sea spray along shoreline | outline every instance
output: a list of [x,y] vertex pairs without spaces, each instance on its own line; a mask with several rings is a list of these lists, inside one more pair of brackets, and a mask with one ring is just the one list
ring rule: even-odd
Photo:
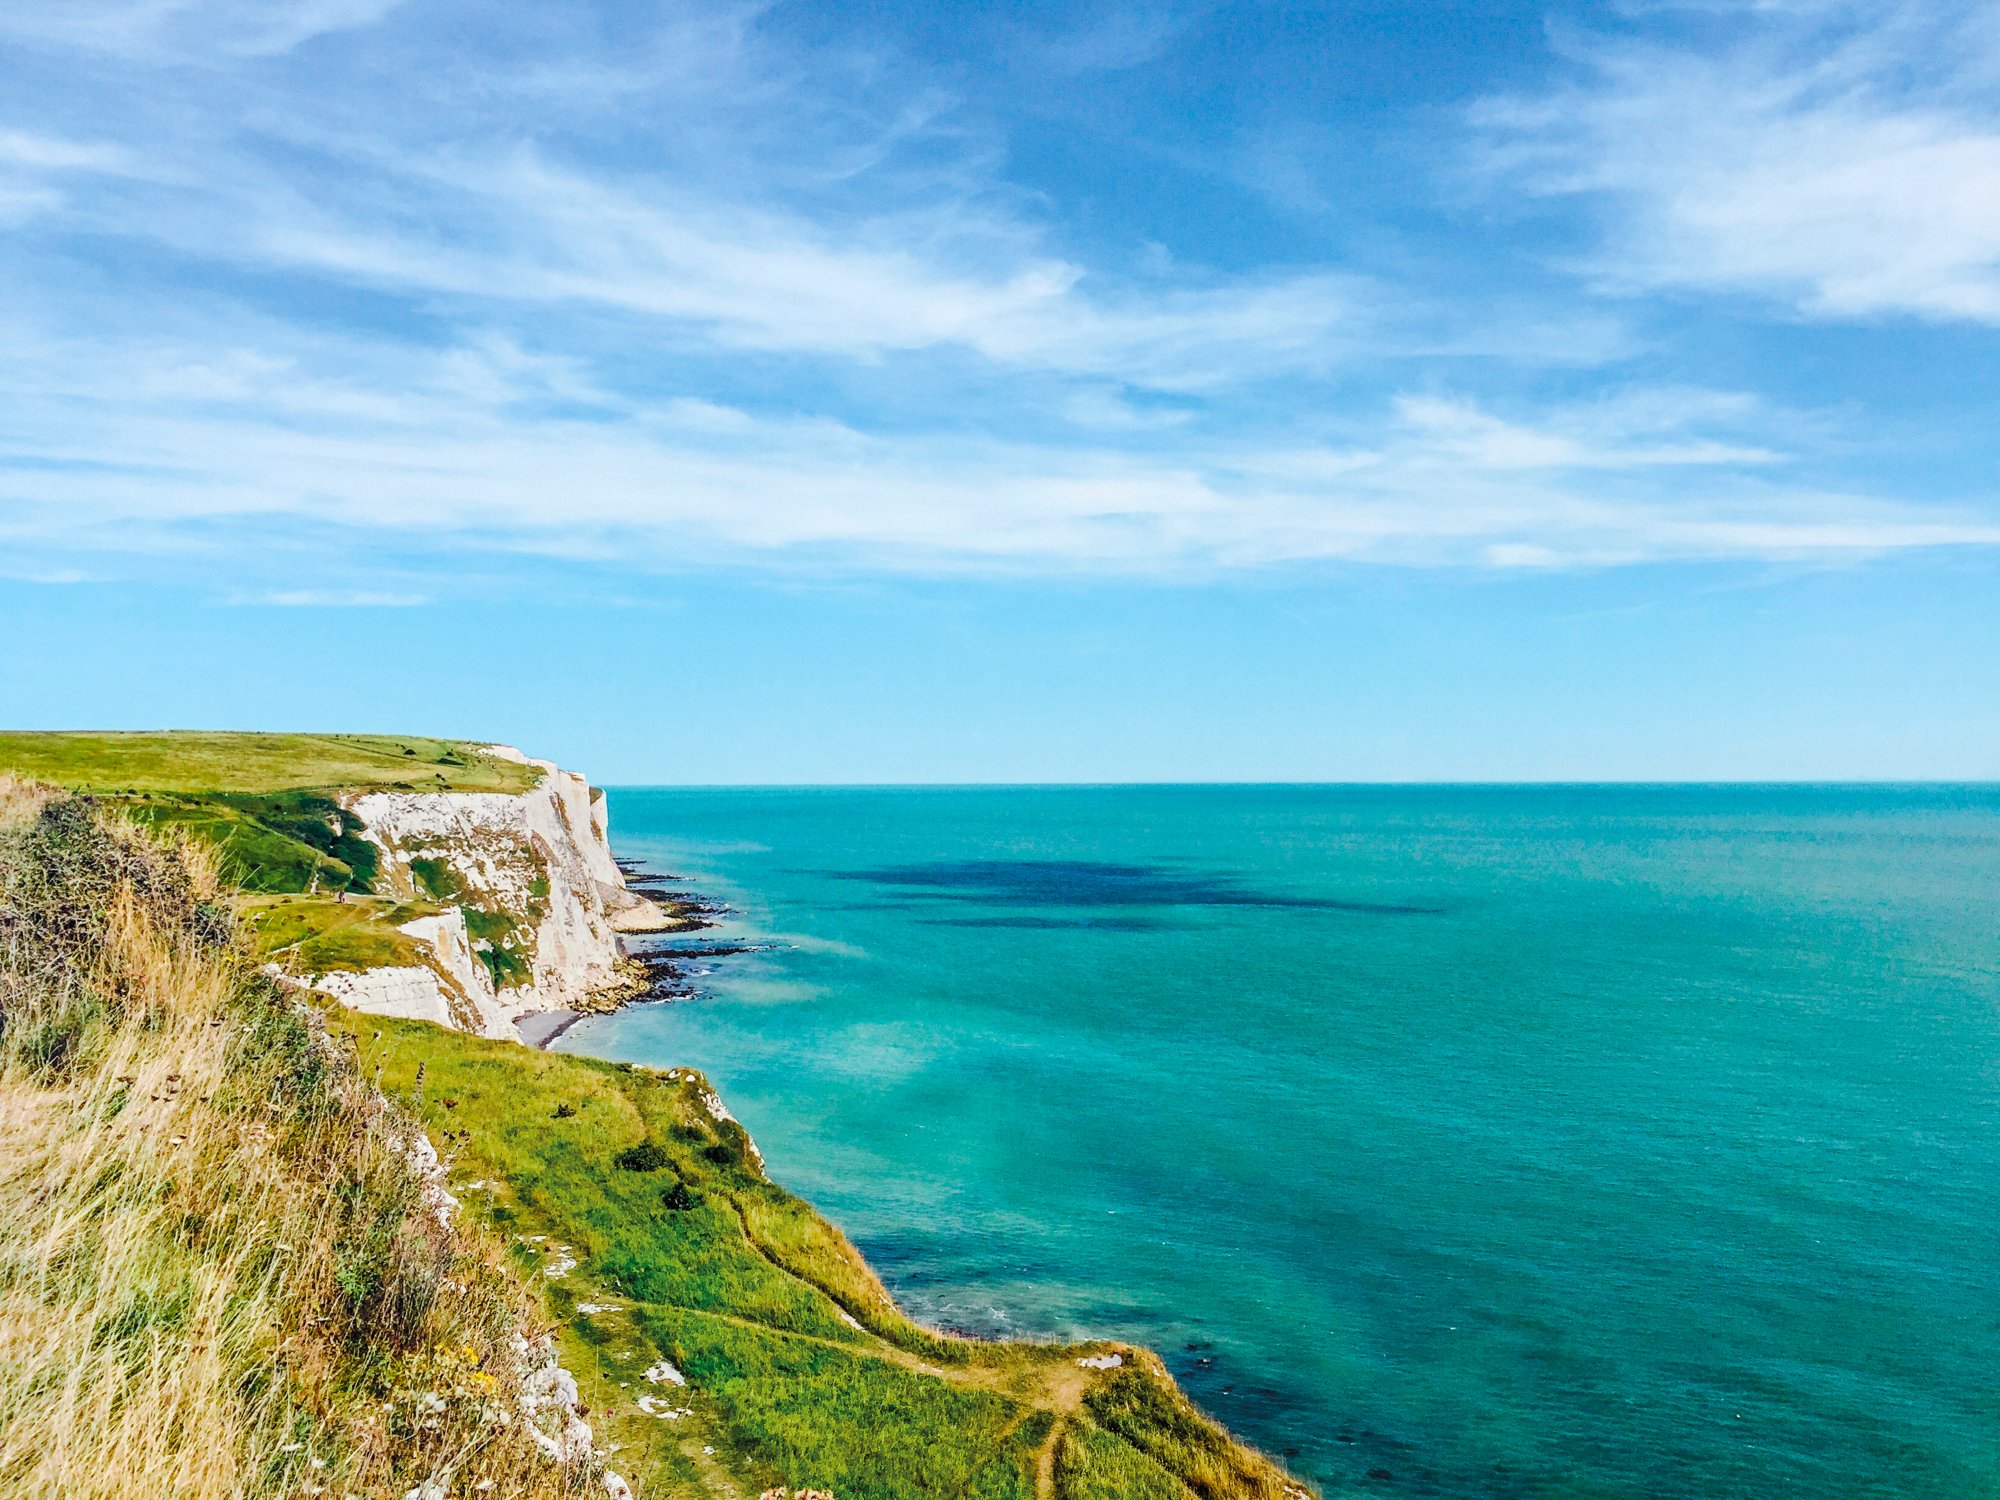
[[[244,940],[336,1037],[347,1037],[355,1071],[419,1120],[440,1152],[443,1182],[464,1225],[548,1309],[577,1404],[641,1495],[748,1499],[773,1484],[821,1489],[843,1500],[957,1496],[1102,1500],[1129,1497],[1301,1500],[1310,1491],[1199,1415],[1150,1352],[1124,1344],[1001,1344],[948,1337],[911,1323],[839,1232],[765,1176],[756,1148],[699,1072],[600,1062],[474,1034],[512,1004],[538,1014],[576,972],[608,973],[615,997],[634,994],[635,977],[603,961],[613,881],[578,878],[604,834],[601,798],[541,794],[558,774],[472,744],[349,736],[65,736],[0,734],[0,765],[47,784],[94,789],[99,801],[50,801],[91,820],[120,814],[215,850],[234,881]],[[316,1461],[355,1493],[401,1497],[406,1470],[385,1477],[342,1449]],[[436,1008],[428,1017],[380,1015],[330,1003],[344,997]],[[343,1294],[366,1299],[375,1283],[364,1258],[334,1277]],[[250,1477],[235,1493],[290,1495],[297,1485]],[[386,1374],[361,1378],[354,1399],[377,1400]],[[367,978],[375,969],[422,970],[387,985]],[[392,830],[378,833],[360,809],[387,809]],[[443,1483],[467,1466],[463,1454],[433,1476]],[[340,1254],[374,1255],[365,1234]],[[8,1087],[31,1092],[45,1084],[24,1075]]]

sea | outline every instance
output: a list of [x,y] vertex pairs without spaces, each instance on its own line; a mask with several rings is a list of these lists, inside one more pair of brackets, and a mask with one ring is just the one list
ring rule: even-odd
[[2000,786],[1285,786],[612,790],[613,847],[730,909],[716,928],[670,942],[749,951],[686,960],[692,995],[578,1023],[562,1050],[707,1071],[762,1148],[771,1175],[841,1225],[917,1318],[990,1336],[1125,1338],[1157,1349],[1199,1406],[1331,1493],[1467,1497],[2000,1496]]

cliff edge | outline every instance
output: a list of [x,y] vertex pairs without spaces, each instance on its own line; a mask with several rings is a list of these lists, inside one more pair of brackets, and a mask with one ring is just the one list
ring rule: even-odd
[[493,1038],[514,1038],[516,1018],[553,1010],[602,1008],[638,991],[644,980],[621,952],[620,933],[671,928],[675,918],[627,887],[608,843],[604,796],[583,777],[509,747],[416,736],[177,732],[0,733],[0,769],[89,793],[150,827],[195,838],[215,850],[256,950],[276,977],[370,1013],[416,1019]]
[[373,789],[337,798],[378,852],[374,895],[439,908],[398,924],[398,931],[422,946],[421,963],[295,972],[287,976],[361,1011],[429,1021],[495,1038],[514,1037],[517,1019],[543,1011],[586,1008],[633,985],[619,933],[659,929],[668,923],[655,905],[629,890],[610,849],[605,796],[582,776],[497,744],[484,753],[531,769],[538,779],[521,793]]
[[682,925],[673,911],[647,912],[610,857],[602,799],[581,778],[505,749],[414,736],[0,733],[0,768],[91,795],[0,782],[0,1194],[0,1252],[50,1271],[0,1289],[0,1321],[17,1324],[21,1402],[0,1402],[0,1494],[432,1500],[448,1495],[674,1500],[1311,1500],[1312,1491],[1194,1408],[1155,1354],[1122,1343],[982,1343],[914,1324],[846,1237],[768,1176],[760,1153],[698,1071],[628,1065],[518,1046],[509,1021],[617,985],[621,927]]

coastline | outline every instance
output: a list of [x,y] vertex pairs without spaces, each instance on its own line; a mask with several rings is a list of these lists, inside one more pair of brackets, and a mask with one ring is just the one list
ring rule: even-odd
[[[548,1365],[572,1416],[590,1413],[601,1447],[640,1483],[711,1498],[805,1488],[845,1500],[1114,1500],[1198,1491],[1209,1500],[1310,1500],[1313,1491],[1193,1407],[1156,1354],[1132,1344],[961,1339],[914,1322],[843,1233],[765,1174],[761,1152],[698,1069],[635,1066],[549,1048],[583,1017],[694,994],[690,963],[764,945],[686,940],[726,912],[671,876],[612,861],[604,796],[580,776],[490,745],[377,737],[287,737],[252,775],[238,763],[244,737],[159,734],[115,740],[125,790],[109,805],[165,825],[170,848],[186,822],[234,858],[230,901],[245,953],[353,1063],[377,1105],[407,1110],[426,1146],[425,1179],[519,1296],[562,1360]],[[22,757],[51,784],[74,783],[103,736],[32,740]],[[193,774],[228,791],[180,793],[197,751],[214,761]],[[419,750],[438,785],[412,785]],[[315,1176],[296,1184],[308,1196],[328,1191]]]
[[[841,1236],[841,1243],[894,1323],[910,1331],[933,1362],[919,1367],[943,1376],[971,1350],[1004,1360],[1011,1353],[1043,1361],[1053,1354],[1075,1369],[1057,1385],[1067,1387],[1079,1377],[1108,1380],[1135,1379],[1166,1393],[1179,1418],[1206,1429],[1217,1454],[1228,1454],[1229,1482],[1212,1492],[1217,1498],[1255,1495],[1261,1500],[1318,1500],[1318,1488],[1287,1473],[1279,1459],[1240,1440],[1195,1405],[1158,1350],[1113,1336],[1097,1339],[1014,1333],[952,1320],[919,1320],[905,1309],[864,1253]],[[520,1018],[521,1039],[533,1050],[546,1053],[580,1021],[615,1014],[636,1006],[668,1004],[697,996],[695,979],[680,966],[684,960],[758,951],[765,943],[718,944],[626,949],[628,958],[646,964],[654,981],[648,989],[603,1009],[574,1010]],[[651,870],[644,859],[615,857],[628,888],[653,900],[674,901],[682,923],[670,929],[650,929],[639,936],[652,939],[713,929],[731,909],[698,894],[686,877]],[[1117,1482],[1122,1488],[1102,1494],[1079,1483],[1074,1491],[1057,1476],[1088,1464],[1071,1442],[1066,1419],[1059,1416],[1033,1463],[1034,1500],[1063,1500],[1072,1493],[1096,1500],[1129,1500],[1123,1484],[1137,1481],[1130,1474]],[[702,1074],[678,1063],[664,1065],[667,1079],[696,1079],[713,1114],[736,1125],[724,1102]],[[840,1297],[839,1319],[856,1333],[880,1333],[881,1325],[859,1304]],[[746,1130],[742,1144],[761,1175],[764,1159]],[[1075,1403],[1075,1420],[1082,1423],[1088,1402]],[[567,1051],[557,1055],[584,1060],[593,1054]],[[804,1204],[817,1220],[819,1210]]]
[[529,1013],[516,1018],[514,1024],[523,1044],[538,1050],[546,1050],[561,1036],[590,1012],[564,1009]]
[[668,944],[662,941],[716,928],[731,908],[690,888],[686,876],[651,870],[645,861],[613,856],[626,891],[654,907],[658,921],[625,920],[616,925],[623,978],[589,995],[585,1004],[523,1012],[513,1018],[513,1028],[524,1045],[544,1052],[579,1022],[616,1013],[641,1004],[663,1004],[693,998],[697,992],[687,962],[755,951],[761,945],[748,943]]

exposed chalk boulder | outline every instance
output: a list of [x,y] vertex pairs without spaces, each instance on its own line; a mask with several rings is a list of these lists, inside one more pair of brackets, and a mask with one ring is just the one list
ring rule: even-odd
[[355,1010],[400,1018],[430,1021],[449,1028],[457,1025],[438,975],[430,968],[419,966],[396,966],[357,971],[334,971],[299,981]]

